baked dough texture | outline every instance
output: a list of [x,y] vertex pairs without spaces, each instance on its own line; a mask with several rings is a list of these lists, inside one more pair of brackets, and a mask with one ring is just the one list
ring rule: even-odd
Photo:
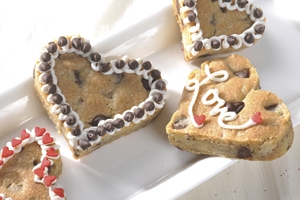
[[[180,149],[197,154],[206,154],[216,156],[249,160],[259,160],[263,161],[276,159],[286,153],[292,144],[294,135],[293,128],[289,111],[287,107],[277,95],[271,92],[260,89],[259,77],[256,70],[247,58],[237,55],[232,55],[227,57],[204,62],[201,66],[201,69],[196,69],[190,73],[187,84],[184,88],[178,109],[175,112],[166,127],[166,131],[168,135],[169,142]],[[214,74],[215,78],[221,78],[224,74],[228,74],[228,79],[218,82],[217,80],[207,79],[208,75]],[[232,114],[235,118],[228,119]],[[202,127],[197,127],[198,125],[202,123]],[[195,95],[194,105],[192,102]],[[225,73],[218,74],[221,71]],[[199,89],[198,93],[195,91]]]
[[255,5],[245,0],[228,0],[224,1],[220,0],[173,0],[173,10],[182,35],[182,41],[185,61],[189,61],[196,58],[210,55],[236,52],[251,46],[259,40],[262,36],[264,34],[266,17],[262,9],[257,5]]
[[160,71],[154,68],[150,61],[144,61],[140,59],[133,59],[126,56],[122,58],[114,60],[108,60],[101,54],[95,51],[87,39],[77,35],[71,36],[63,36],[52,42],[46,45],[36,63],[34,71],[34,86],[39,97],[50,118],[54,123],[59,133],[66,139],[75,159],[79,158],[90,153],[96,149],[119,138],[135,131],[145,126],[155,117],[159,114],[163,107],[167,98],[166,81],[162,79]]

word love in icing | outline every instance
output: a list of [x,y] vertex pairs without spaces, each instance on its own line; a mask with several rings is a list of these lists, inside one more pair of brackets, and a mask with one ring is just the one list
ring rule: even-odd
[[[226,102],[219,97],[219,89],[210,89],[202,96],[201,100],[204,105],[212,105],[218,103],[214,107],[209,113],[210,117],[216,115],[219,113],[221,114],[218,116],[218,123],[220,127],[228,129],[244,129],[256,124],[262,122],[261,116],[260,112],[256,112],[250,120],[241,125],[229,125],[224,123],[224,121],[231,121],[237,118],[237,114],[235,112],[229,111],[227,107],[223,107]],[[217,71],[210,74],[209,66],[205,64],[205,72],[207,77],[200,82],[194,78],[186,82],[185,88],[189,91],[194,91],[192,99],[188,108],[188,112],[191,122],[195,127],[199,128],[203,126],[205,119],[205,115],[198,116],[193,114],[193,107],[196,101],[199,91],[200,87],[208,82],[209,80],[217,82],[224,82],[228,79],[229,75],[227,71],[223,70]],[[211,97],[213,98],[208,98]]]

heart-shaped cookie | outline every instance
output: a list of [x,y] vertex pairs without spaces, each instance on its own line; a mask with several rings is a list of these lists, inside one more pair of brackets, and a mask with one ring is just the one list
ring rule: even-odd
[[265,22],[266,18],[262,9],[258,6],[250,3],[246,0],[173,0],[173,4],[174,12],[182,34],[182,41],[184,48],[184,56],[186,61],[192,60],[201,56],[233,52],[238,51],[251,46],[262,36],[265,30]]
[[53,122],[55,123],[58,130],[67,140],[75,158],[79,158],[106,144],[143,127],[149,123],[162,109],[168,96],[166,87],[167,82],[162,79],[160,71],[152,66],[152,62],[139,59],[132,59],[126,56],[120,59],[105,61],[104,57],[93,49],[88,40],[78,36],[62,36],[56,40],[47,44],[43,49],[35,66],[35,76],[34,85],[38,95]]
[[253,160],[272,160],[281,156],[291,147],[294,134],[290,114],[287,107],[278,96],[271,92],[260,89],[259,80],[256,70],[246,58],[238,55],[231,55],[231,56],[204,62],[199,69],[192,71],[184,88],[178,110],[173,115],[166,128],[170,143],[183,150],[199,154],[205,154],[222,156],[226,157]]
[[[59,145],[55,144],[55,139],[47,132],[45,128],[35,127],[32,131],[26,130],[22,130],[19,137],[14,138],[3,147],[0,153],[0,200],[17,199],[39,199],[60,200],[65,199],[66,196],[63,188],[58,184],[56,182],[62,171],[62,162],[59,151]],[[50,151],[54,151],[56,154],[49,154]],[[48,137],[52,138],[51,143]]]

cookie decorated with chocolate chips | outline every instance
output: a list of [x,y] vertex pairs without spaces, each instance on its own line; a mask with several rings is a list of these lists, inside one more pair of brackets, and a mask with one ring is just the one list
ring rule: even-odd
[[50,118],[55,124],[59,132],[67,140],[74,157],[79,158],[90,153],[94,150],[119,138],[143,127],[149,123],[154,117],[158,115],[164,106],[167,98],[167,82],[163,79],[159,70],[155,68],[151,62],[140,59],[133,59],[126,56],[113,60],[108,60],[101,54],[95,51],[88,40],[80,36],[75,35],[71,36],[62,36],[52,42],[48,43],[43,49],[35,65],[34,74],[34,86],[39,97]]
[[257,5],[255,5],[246,0],[173,0],[174,13],[180,28],[182,35],[182,40],[185,60],[188,61],[203,56],[226,53],[235,52],[251,46],[258,40],[261,38],[265,30],[265,23],[266,19],[264,11]]
[[30,200],[38,200],[42,199],[49,200],[62,200],[66,199],[65,190],[56,182],[62,172],[62,162],[60,154],[59,147],[55,142],[55,138],[48,133],[45,128],[35,127],[32,131],[28,130],[22,130],[19,137],[14,138],[3,147],[0,152],[0,200],[15,200],[19,199]]
[[168,135],[169,142],[180,149],[197,154],[206,154],[232,158],[252,160],[273,160],[283,155],[292,145],[294,134],[290,113],[287,107],[277,95],[269,91],[261,90],[258,75],[256,70],[247,58],[237,55],[232,55],[227,57],[204,62],[199,69],[192,71],[189,76],[183,91],[179,106],[166,127],[166,131]]

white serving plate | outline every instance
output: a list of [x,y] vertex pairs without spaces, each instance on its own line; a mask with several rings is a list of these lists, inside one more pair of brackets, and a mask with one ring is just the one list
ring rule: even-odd
[[[163,112],[151,123],[146,127],[99,149],[79,160],[73,159],[65,141],[62,136],[57,135],[54,125],[49,119],[34,91],[32,78],[28,77],[24,82],[5,92],[0,95],[0,147],[4,146],[6,142],[19,135],[22,129],[26,128],[31,129],[37,126],[46,127],[49,132],[57,138],[57,143],[61,145],[61,151],[63,162],[63,173],[58,181],[64,187],[69,200],[78,199],[173,199],[193,188],[234,163],[235,160],[217,157],[212,157],[201,155],[195,155],[181,151],[169,144],[165,131],[165,127],[174,111],[176,110],[187,75],[204,61],[213,57],[202,58],[188,63],[183,60],[182,47],[180,41],[181,37],[170,5],[161,8],[150,16],[124,30],[113,33],[92,43],[99,52],[106,52],[105,57],[114,58],[128,55],[133,58],[139,58],[152,61],[155,67],[161,69],[163,78],[168,81],[169,99]],[[274,6],[271,0],[267,1],[253,1],[261,6],[267,14],[267,28],[264,37],[254,46],[239,53],[249,58],[252,63],[256,66],[261,79],[262,88],[276,93],[288,104],[291,111],[294,125],[300,124],[300,92],[299,87],[300,83],[297,66],[297,53],[296,48],[300,45],[299,36],[299,28],[289,21],[278,16],[274,11]]]

